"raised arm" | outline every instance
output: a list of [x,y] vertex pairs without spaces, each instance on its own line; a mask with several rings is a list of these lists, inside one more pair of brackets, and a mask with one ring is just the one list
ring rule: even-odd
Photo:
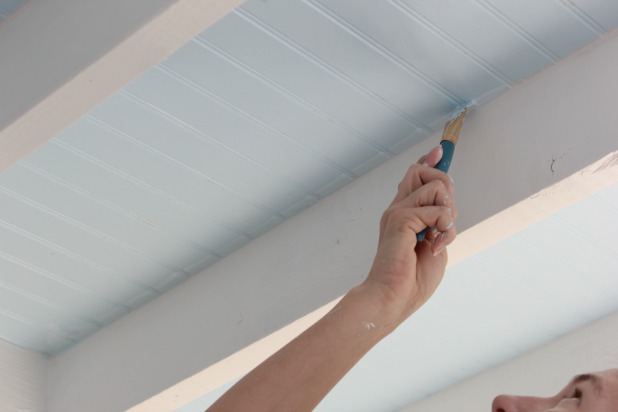
[[[447,175],[432,168],[441,158],[441,148],[437,147],[409,169],[399,186],[395,198],[381,218],[378,249],[371,269],[364,283],[349,291],[328,314],[248,374],[218,400],[208,411],[212,412],[311,411],[349,370],[378,342],[387,335],[428,300],[443,278],[447,260],[446,246],[455,239],[454,220],[456,216],[452,183]],[[416,233],[427,227],[436,228],[428,231],[424,241],[417,244]]]

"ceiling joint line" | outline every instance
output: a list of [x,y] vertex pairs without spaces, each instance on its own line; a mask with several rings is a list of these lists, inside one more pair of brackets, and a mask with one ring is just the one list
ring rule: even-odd
[[[110,275],[120,281],[125,282],[146,292],[153,293],[155,297],[160,295],[161,293],[150,286],[139,281],[128,278],[116,271],[110,268],[63,247],[57,244],[9,223],[2,220],[0,220],[0,225],[10,231],[27,238],[36,243],[43,245],[72,259],[79,261],[105,273]],[[119,302],[115,302],[116,306],[121,305],[126,308],[127,311],[133,309],[129,306],[123,305]]]
[[44,269],[18,258],[8,254],[0,250],[0,257],[14,264],[46,278],[50,279],[72,290],[74,290],[84,295],[92,297],[113,307],[118,307],[127,312],[128,313],[131,309],[131,308],[121,303],[101,297],[96,293],[56,275]]
[[335,77],[359,92],[365,95],[374,101],[387,108],[407,121],[414,126],[421,129],[427,133],[433,132],[429,127],[416,119],[395,105],[387,101],[379,95],[368,89],[364,86],[351,78],[340,70],[332,66],[324,60],[270,26],[241,7],[231,11],[236,14],[273,38],[286,46],[316,66]]
[[[299,142],[295,139],[287,134],[277,129],[240,108],[196,83],[164,64],[161,64],[158,69],[179,82],[191,88],[197,93],[215,102],[216,104],[236,113],[267,131],[271,132],[299,147],[333,168],[352,179],[356,177],[352,172],[334,162],[315,150]],[[222,147],[245,160],[254,162],[258,165],[283,179],[287,180],[291,184],[298,187],[298,191],[303,191],[306,195],[311,197],[316,201],[321,200],[321,196],[315,193],[312,189],[303,187],[300,183],[296,182],[250,158],[234,149],[224,144],[218,140],[206,135],[206,138],[211,140],[216,144]]]
[[[197,216],[202,217],[206,216],[213,217],[216,224],[240,236],[246,237],[249,240],[253,240],[253,236],[250,234],[241,230],[226,222],[219,216],[213,216],[210,211],[202,210],[181,200],[176,198],[171,195],[116,168],[74,147],[67,143],[57,139],[52,139],[51,142],[79,157],[84,159],[121,178],[131,182],[139,187],[156,195],[176,205]],[[144,145],[140,142],[135,141],[130,137],[117,130],[89,114],[86,114],[83,119],[104,129],[122,139],[144,150]]]
[[154,229],[202,253],[202,254],[214,256],[215,258],[219,259],[223,256],[198,243],[184,239],[178,235],[173,231],[167,229],[153,222],[146,225],[141,217],[127,210],[88,191],[78,187],[28,162],[25,160],[17,164],[46,179],[53,181],[60,185],[105,207],[129,218],[140,224]]
[[410,18],[418,22],[422,26],[439,37],[454,48],[459,53],[465,56],[496,79],[510,87],[512,87],[515,83],[514,81],[494,67],[463,44],[431,22],[422,16],[410,6],[401,0],[390,0],[390,2],[403,12]]
[[464,100],[431,78],[431,77],[401,58],[396,54],[377,41],[350,22],[345,19],[324,5],[318,0],[304,0],[304,2],[315,10],[324,17],[329,20],[364,44],[407,72],[424,84],[449,101],[455,106],[460,106],[466,103]]
[[68,216],[54,210],[12,190],[0,185],[0,191],[22,202],[38,209],[57,219],[80,229],[91,235],[120,247],[156,264],[172,272],[185,273],[187,277],[191,276],[179,267],[163,262],[158,259],[139,249],[89,226]]
[[553,63],[555,63],[560,60],[560,57],[543,44],[542,42],[537,39],[525,29],[519,25],[493,5],[486,0],[476,0],[477,4],[489,14],[498,20],[505,26],[510,29],[513,33],[519,37],[547,59]]
[[0,280],[0,287],[6,289],[38,303],[61,313],[61,316],[68,317],[80,321],[91,324],[99,328],[106,326],[104,324],[95,319],[83,316],[79,314],[75,314],[69,309],[65,307],[35,294],[22,289],[16,286]]
[[[195,43],[249,74],[261,82],[279,93],[284,95],[312,113],[317,113],[325,119],[334,122],[354,134],[360,139],[389,158],[392,158],[395,154],[389,149],[376,142],[372,139],[343,121],[336,118],[328,114],[318,107],[313,105],[307,101],[246,64],[234,56],[214,44],[208,40],[198,37],[193,40]],[[293,141],[305,150],[309,151],[335,167],[342,173],[354,178],[354,174],[345,168],[326,158],[312,149],[280,132],[275,130],[276,132]]]
[[595,33],[598,37],[607,32],[605,28],[583,10],[571,1],[558,0],[558,3],[564,7],[568,12],[574,16]]
[[[225,190],[236,195],[251,204],[282,220],[286,218],[283,214],[256,200],[239,192],[225,184],[186,164],[156,149],[150,148],[156,153],[174,163],[194,173],[209,182],[220,187]],[[195,137],[212,141],[212,138],[191,125],[179,119],[165,111],[130,92],[122,89],[119,93],[141,106],[154,112],[192,134]],[[285,177],[285,181],[295,189],[303,193],[308,196],[310,195],[295,184],[289,182]],[[241,154],[237,154],[242,158],[250,163],[260,166],[260,163],[255,163],[247,157]],[[266,170],[271,171],[275,176],[280,177],[277,173],[266,168]],[[220,142],[216,142],[222,147],[228,147]],[[317,200],[320,196],[314,194]]]

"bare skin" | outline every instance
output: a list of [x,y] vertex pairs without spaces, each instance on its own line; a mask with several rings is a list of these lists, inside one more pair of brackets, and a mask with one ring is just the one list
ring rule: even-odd
[[618,410],[618,369],[609,369],[604,371],[579,375],[575,377],[555,396],[544,398],[536,397],[501,395],[495,398],[492,405],[492,412],[614,412]]
[[[348,292],[327,315],[243,378],[210,408],[209,412],[268,411],[311,411],[347,372],[376,344],[391,332],[428,300],[442,280],[447,262],[446,246],[454,240],[456,234],[453,222],[456,216],[452,182],[447,175],[433,168],[443,155],[439,146],[410,168],[399,185],[395,198],[383,215],[380,224],[379,243],[373,265],[365,281]],[[416,234],[427,227],[436,229],[427,231],[426,240],[417,244]]]

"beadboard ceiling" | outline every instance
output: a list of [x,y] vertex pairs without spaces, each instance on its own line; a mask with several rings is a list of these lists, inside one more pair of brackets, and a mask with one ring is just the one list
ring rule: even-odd
[[[480,105],[570,54],[618,26],[618,3],[613,0],[544,1],[532,0],[395,0],[378,2],[367,0],[250,0],[0,175],[0,339],[50,355],[61,353],[89,335],[163,293],[438,130],[454,108],[475,99]],[[392,410],[491,365],[491,359],[505,359],[617,309],[618,282],[609,269],[618,266],[618,244],[599,240],[618,232],[618,186],[613,186],[451,268],[444,283],[428,308],[372,352],[319,408],[324,411]],[[440,382],[422,382],[423,349],[447,341],[446,331],[461,330],[460,354],[445,352],[437,367],[445,369]],[[592,210],[610,223],[589,236],[583,216]],[[0,0],[0,20],[26,2]],[[418,357],[405,357],[414,367],[394,367],[412,344],[418,346]],[[576,314],[568,308],[574,294],[587,301]],[[214,397],[212,393],[181,410],[196,411]],[[542,276],[531,277],[530,266],[545,268]],[[596,262],[593,281],[583,281],[590,276],[589,260]],[[470,318],[484,319],[479,328],[465,323]],[[390,376],[388,386],[375,381],[375,376]],[[467,314],[457,310],[460,301],[465,299]],[[526,304],[508,299],[526,295]],[[370,384],[376,391],[358,391]],[[505,322],[518,327],[506,330]],[[510,294],[501,295],[506,284]]]

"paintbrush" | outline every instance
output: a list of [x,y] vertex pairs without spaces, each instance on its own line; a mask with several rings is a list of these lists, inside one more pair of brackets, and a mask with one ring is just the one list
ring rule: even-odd
[[[444,172],[448,172],[453,156],[454,152],[463,124],[463,122],[471,105],[470,104],[455,111],[450,120],[446,123],[440,144],[443,150],[443,154],[441,159],[435,166],[435,168]],[[426,228],[417,234],[417,241],[420,242],[425,239]]]

